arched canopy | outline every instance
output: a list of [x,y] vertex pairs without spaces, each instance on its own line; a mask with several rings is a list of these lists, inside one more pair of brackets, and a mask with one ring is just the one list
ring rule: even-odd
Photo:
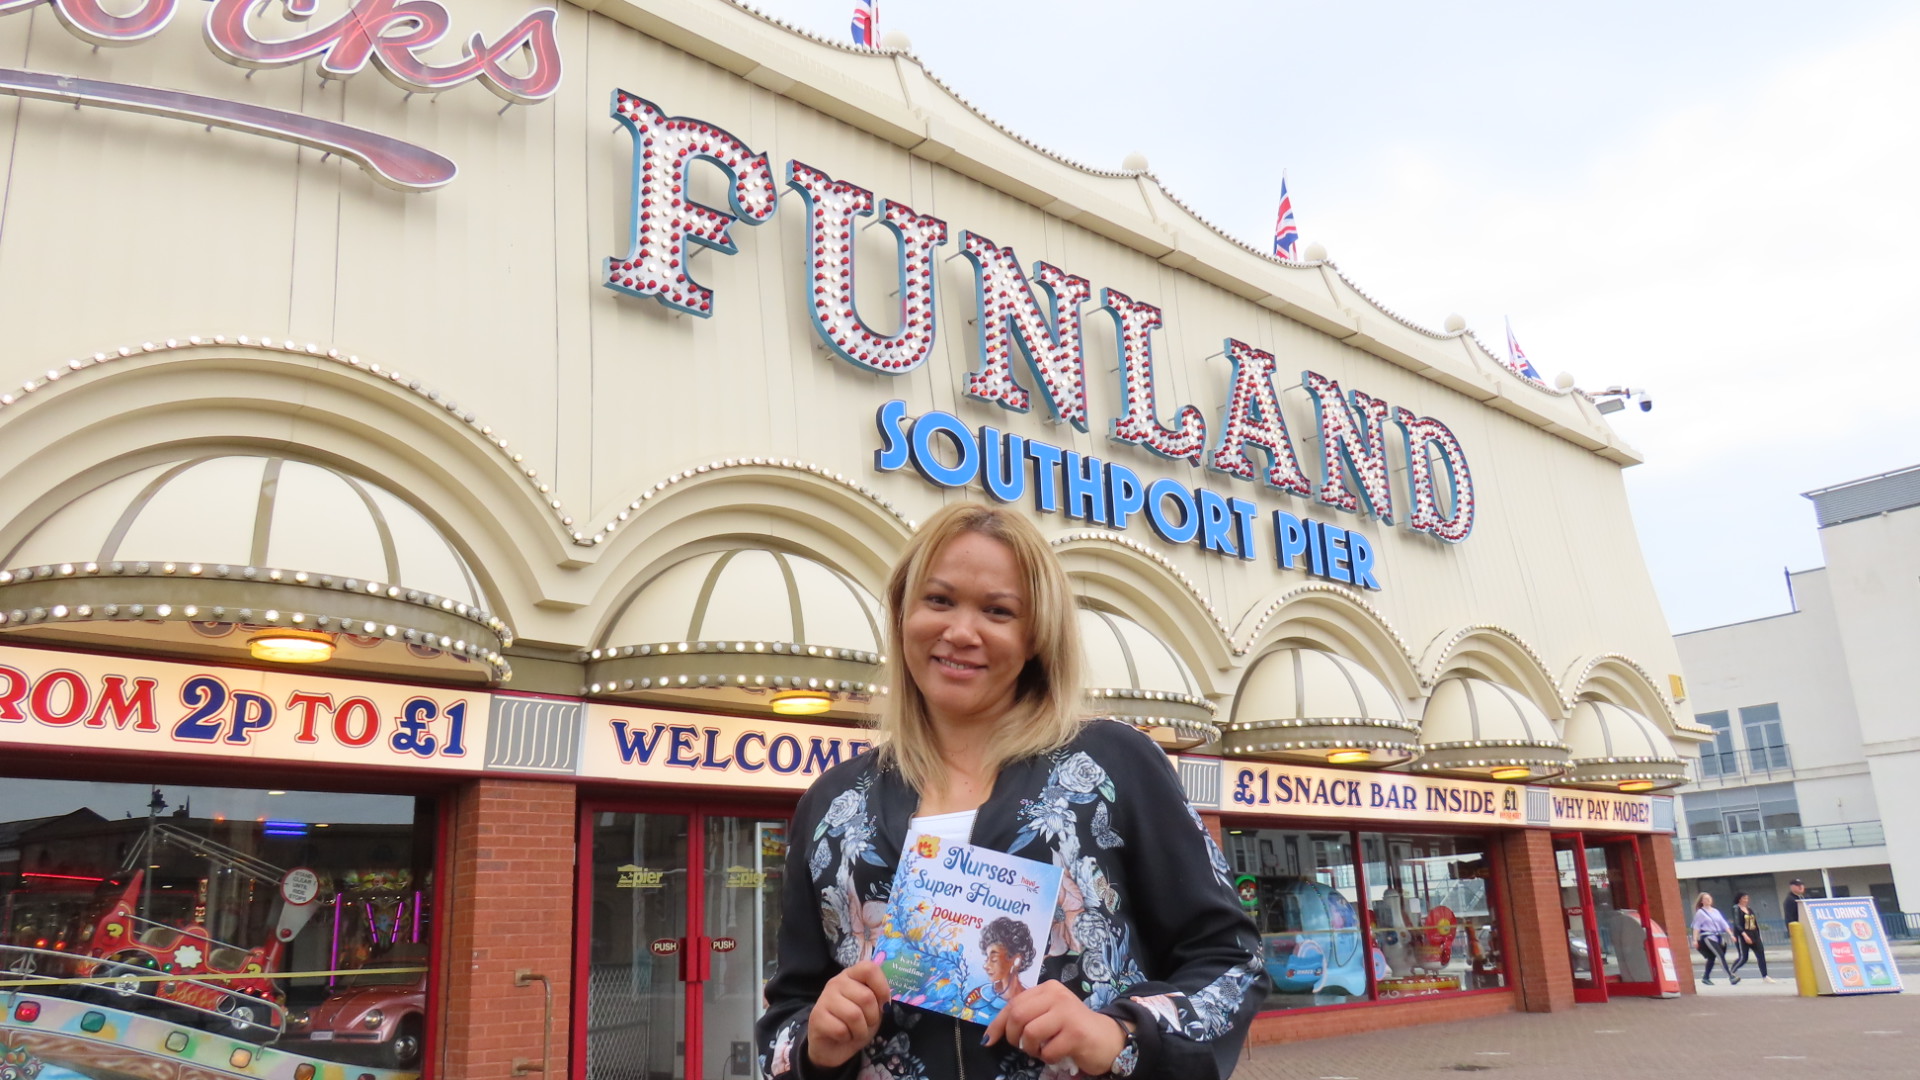
[[1528,697],[1511,688],[1481,678],[1455,677],[1440,681],[1429,698],[1421,724],[1421,756],[1411,767],[1413,771],[1499,780],[1526,781],[1542,779],[1566,771],[1570,756],[1567,746],[1555,736],[1550,721]]
[[1376,675],[1351,659],[1318,649],[1286,648],[1269,651],[1251,665],[1236,694],[1226,737],[1228,755],[1269,757],[1325,763],[1383,766],[1408,760],[1415,748],[1419,726],[1405,715],[1398,698]]
[[1613,790],[1644,791],[1680,786],[1689,780],[1684,763],[1652,721],[1638,712],[1604,701],[1588,699],[1576,703],[1567,723],[1567,744],[1571,758],[1569,771],[1550,781],[1557,784]]
[[1436,687],[1450,677],[1470,677],[1507,687],[1525,696],[1538,709],[1554,721],[1563,717],[1567,704],[1536,648],[1503,627],[1481,624],[1464,627],[1436,638],[1429,646],[1421,666],[1428,684]]
[[1215,705],[1204,697],[1192,673],[1171,647],[1151,631],[1124,615],[1083,606],[1078,614],[1086,670],[1089,704],[1095,711],[1141,728],[1168,749],[1188,749],[1218,741],[1221,732],[1214,722]]
[[372,672],[430,669],[441,675],[504,679],[511,632],[489,609],[476,576],[455,546],[414,506],[377,484],[322,465],[280,455],[217,454],[145,465],[83,492],[37,523],[0,562],[0,625],[9,635],[221,657],[261,652],[260,640],[287,630],[324,636],[335,667]]
[[858,717],[878,692],[885,631],[879,601],[849,576],[821,562],[787,552],[765,548],[735,547],[692,555],[665,568],[634,593],[596,647],[587,652],[589,693],[640,700],[712,705],[812,716],[837,710],[843,717]]

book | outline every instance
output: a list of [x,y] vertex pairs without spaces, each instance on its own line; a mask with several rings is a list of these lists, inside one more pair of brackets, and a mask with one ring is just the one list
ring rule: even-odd
[[873,958],[880,963],[895,1000],[983,1025],[989,1024],[1011,999],[1035,984],[1058,904],[1061,867],[925,833],[911,833],[901,859]]

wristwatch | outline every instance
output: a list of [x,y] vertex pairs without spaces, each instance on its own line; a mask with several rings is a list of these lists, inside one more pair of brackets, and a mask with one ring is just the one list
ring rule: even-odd
[[1122,1030],[1124,1037],[1123,1047],[1115,1057],[1106,1075],[1117,1080],[1127,1080],[1134,1075],[1139,1063],[1139,1045],[1136,1031],[1118,1017],[1112,1017]]

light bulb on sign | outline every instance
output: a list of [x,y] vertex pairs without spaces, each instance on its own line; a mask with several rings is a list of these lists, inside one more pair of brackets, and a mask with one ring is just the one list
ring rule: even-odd
[[266,661],[285,663],[314,663],[330,659],[334,652],[334,637],[329,633],[289,628],[264,631],[249,638],[248,647],[253,658]]
[[800,716],[817,715],[829,711],[832,706],[832,696],[824,692],[813,690],[797,690],[776,694],[771,700],[770,705],[773,711],[779,714]]

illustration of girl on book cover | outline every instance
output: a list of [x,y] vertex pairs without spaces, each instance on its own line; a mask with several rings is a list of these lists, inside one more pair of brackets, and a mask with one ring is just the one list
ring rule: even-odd
[[1035,953],[1033,939],[1028,927],[1013,918],[999,917],[989,923],[980,933],[979,946],[985,957],[986,980],[969,989],[964,1001],[963,1019],[971,1019],[977,1015],[994,1016],[1026,987],[1019,976],[1032,964]]

